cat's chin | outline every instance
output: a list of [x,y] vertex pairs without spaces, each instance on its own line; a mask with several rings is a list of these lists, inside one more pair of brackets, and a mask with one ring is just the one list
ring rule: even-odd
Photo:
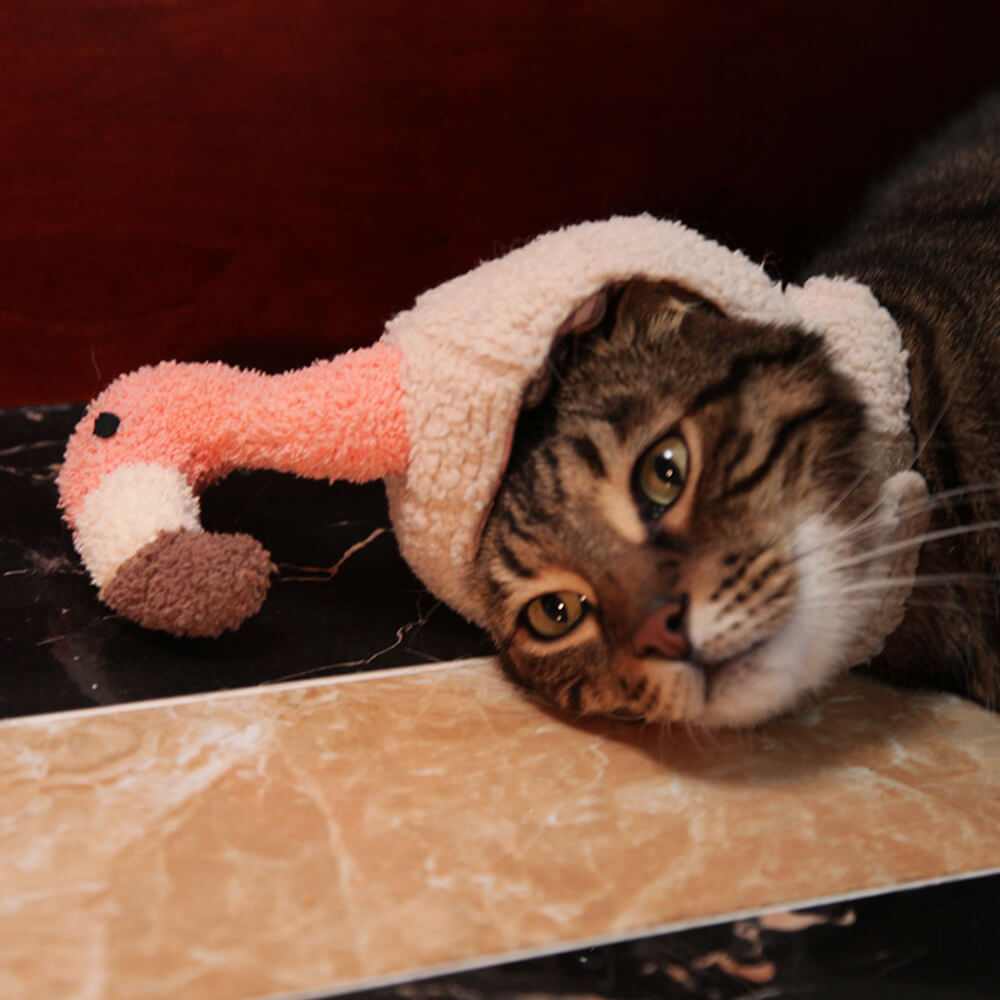
[[824,672],[813,668],[806,679],[800,671],[782,669],[777,658],[768,657],[768,643],[745,655],[735,658],[723,666],[706,686],[706,696],[701,715],[696,721],[703,725],[718,728],[740,728],[759,725],[794,708],[805,695],[817,690],[839,673],[835,667]]
[[[799,600],[789,620],[780,631],[766,640],[720,664],[714,665],[705,675],[705,696],[701,716],[695,721],[710,727],[746,727],[760,724],[789,711],[806,695],[822,688],[844,669],[846,639],[854,632],[845,622],[841,631],[821,629],[808,609],[812,601],[808,597]],[[801,586],[807,591],[810,585],[804,581]]]
[[815,677],[806,683],[792,671],[782,671],[767,654],[770,643],[763,643],[753,649],[707,667],[684,662],[647,663],[644,672],[657,687],[659,696],[646,712],[645,719],[652,722],[681,722],[714,728],[743,728],[763,723],[791,709],[807,691],[814,690],[817,685]]

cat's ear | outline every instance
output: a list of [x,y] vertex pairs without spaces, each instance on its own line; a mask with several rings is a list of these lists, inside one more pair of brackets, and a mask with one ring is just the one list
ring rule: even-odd
[[610,287],[605,287],[589,297],[573,310],[556,331],[557,340],[567,335],[583,333],[597,326],[605,316],[611,291]]
[[556,330],[550,351],[543,366],[527,386],[522,401],[522,408],[534,408],[542,402],[550,390],[554,381],[561,376],[567,361],[572,355],[574,345],[574,337],[598,327],[607,314],[609,302],[615,290],[614,286],[609,285],[596,292],[577,305]]

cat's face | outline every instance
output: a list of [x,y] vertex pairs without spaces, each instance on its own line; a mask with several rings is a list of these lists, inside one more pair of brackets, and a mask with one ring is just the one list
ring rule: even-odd
[[832,370],[819,338],[791,328],[770,328],[728,319],[667,286],[638,282],[627,285],[602,325],[574,342],[578,356],[565,366],[544,402],[522,414],[505,479],[484,531],[476,572],[491,609],[489,628],[508,672],[522,684],[571,711],[720,725],[750,725],[781,711],[839,671],[883,594],[863,587],[876,564],[865,555],[886,539],[873,527],[885,478],[876,473],[863,409],[848,383]]

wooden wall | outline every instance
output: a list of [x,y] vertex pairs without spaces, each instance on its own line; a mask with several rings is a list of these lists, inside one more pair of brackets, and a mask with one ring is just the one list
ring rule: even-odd
[[375,339],[387,317],[410,304],[416,293],[537,232],[571,221],[646,210],[684,220],[786,268],[844,214],[868,180],[925,131],[1000,79],[996,4],[956,0],[947,4],[675,0],[580,0],[576,2],[490,0],[10,0],[0,4],[0,406],[88,398],[119,371],[166,357],[223,360],[277,369]]

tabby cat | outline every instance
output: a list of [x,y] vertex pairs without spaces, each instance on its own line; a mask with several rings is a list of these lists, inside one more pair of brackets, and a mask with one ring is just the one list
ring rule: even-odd
[[[851,385],[834,371],[820,338],[802,330],[736,321],[684,288],[638,280],[603,292],[604,318],[587,333],[563,339],[551,358],[552,384],[529,400],[517,424],[508,470],[485,528],[475,574],[492,607],[489,627],[506,670],[517,681],[570,711],[723,726],[752,724],[782,712],[844,668],[839,658],[854,615],[900,580],[868,581],[866,568],[880,553],[873,550],[869,518],[877,503],[878,446]],[[886,678],[961,692],[994,708],[1000,704],[1000,625],[997,583],[1000,564],[1000,146],[1000,99],[992,98],[923,151],[875,197],[861,221],[817,260],[809,272],[856,277],[869,286],[899,324],[910,358],[915,464],[930,489],[928,531],[912,542],[921,546],[917,579],[902,623],[869,669]]]

